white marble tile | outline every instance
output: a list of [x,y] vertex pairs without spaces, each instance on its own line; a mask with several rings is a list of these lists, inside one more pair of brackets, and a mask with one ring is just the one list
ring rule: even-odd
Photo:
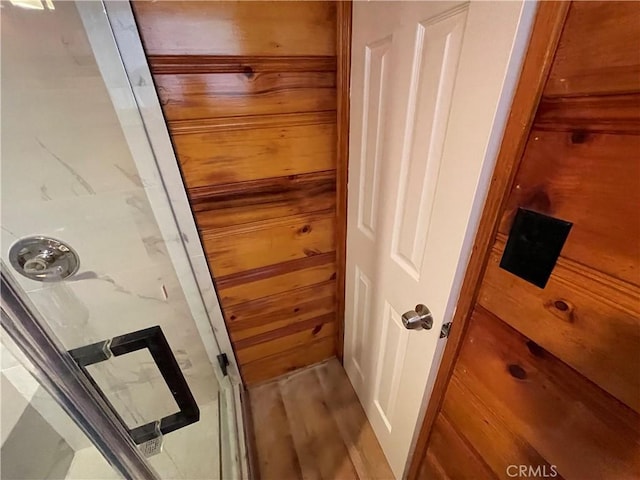
[[[166,259],[166,250],[144,190],[140,189],[107,193],[86,197],[81,201],[71,198],[42,203],[22,202],[20,208],[3,208],[2,257],[6,263],[10,246],[19,238],[34,235],[47,235],[66,242],[78,253],[80,261],[79,275],[102,275],[108,272],[145,267]],[[15,279],[28,291],[45,288],[47,284],[31,281],[18,274]]]
[[163,450],[161,454],[149,458],[150,463],[157,471],[162,472],[163,478],[176,478],[199,480],[220,479],[219,436],[219,409],[218,401],[216,400],[200,406],[200,420],[193,424],[175,431],[164,436]]
[[[160,325],[203,413],[199,423],[166,436],[165,453],[153,460],[164,478],[214,478],[219,469],[218,418],[218,392],[221,385],[229,386],[229,377],[221,378],[216,358],[220,350],[234,356],[162,114],[128,2],[109,3],[106,8],[125,9],[129,16],[121,23],[114,22],[114,29],[129,34],[130,45],[121,50],[125,56],[139,56],[135,76],[127,78],[100,2],[62,2],[46,15],[5,7],[1,20],[3,40],[7,34],[18,48],[3,48],[2,62],[3,85],[12,95],[3,95],[2,128],[2,226],[0,255],[6,263],[9,248],[18,238],[36,234],[53,236],[70,244],[80,255],[80,271],[68,281],[57,283],[33,282],[15,273],[15,277],[66,348],[73,348],[154,325]],[[97,366],[106,391],[132,421],[141,422],[167,414],[175,405],[151,360],[137,355]],[[85,470],[96,450],[84,449],[72,466],[74,478],[93,478]],[[241,381],[234,364],[230,374],[235,383]]]
[[115,480],[123,478],[113,467],[112,468],[96,447],[92,446],[76,451],[66,476],[66,480]]
[[[177,412],[179,408],[173,398],[171,392],[166,384],[149,351],[145,349],[117,357],[113,357],[107,361],[89,366],[87,369],[96,382],[103,390],[106,396],[129,428],[147,424]],[[186,361],[179,362],[184,366]]]
[[3,184],[3,194],[14,201],[39,199],[45,201],[61,198],[92,195],[101,192],[135,187],[139,181],[120,125],[93,57],[74,4],[69,2],[45,14],[29,12],[16,8],[4,8],[1,22],[3,35],[21,48],[4,48],[2,58],[3,90],[12,94],[3,96],[2,138],[11,139],[2,143],[3,176],[13,180]]
[[[5,423],[5,412],[14,412],[19,408],[21,412],[27,404],[31,405],[73,449],[86,448],[91,442],[47,391],[45,391],[27,369],[32,368],[26,358],[16,359],[12,352],[17,348],[13,343],[9,349],[5,344],[11,341],[3,335],[3,354],[12,357],[13,366],[2,370],[2,396],[1,400],[3,415],[1,427],[3,442],[9,425]],[[18,392],[20,398],[10,395],[13,391]]]
[[19,365],[19,361],[15,357],[7,348],[4,344],[0,343],[0,370],[2,371]]
[[0,390],[2,394],[0,401],[0,420],[1,424],[0,433],[2,445],[4,443],[17,423],[26,408],[29,404],[29,399],[24,397],[13,385],[4,372],[0,376]]
[[217,392],[215,372],[204,344],[211,344],[213,338],[203,338],[193,318],[179,281],[173,274],[171,263],[166,263],[147,268],[103,275],[97,278],[91,278],[54,285],[45,290],[31,292],[30,297],[41,313],[48,319],[49,323],[66,348],[70,349],[159,324],[177,358],[183,360],[182,369],[185,376],[192,380],[194,389],[201,392],[200,396],[204,402]]

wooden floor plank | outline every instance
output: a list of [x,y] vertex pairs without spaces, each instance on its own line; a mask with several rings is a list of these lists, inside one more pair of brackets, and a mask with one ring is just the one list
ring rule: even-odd
[[337,426],[343,441],[346,445],[351,459],[360,479],[372,479],[386,480],[394,478],[383,452],[363,409],[350,382],[338,360],[334,358],[314,368],[320,383],[325,401]]
[[256,387],[250,390],[250,396],[257,453],[261,480],[277,480],[302,478],[301,471],[290,430],[288,421],[279,388],[276,383],[268,383]]
[[[260,473],[263,480],[279,477],[283,480],[303,479],[322,480],[392,480],[393,475],[380,446],[344,370],[335,357],[316,365],[250,388],[250,392]],[[282,454],[282,459],[272,458]]]
[[304,478],[309,478],[326,480],[337,479],[357,479],[358,477],[347,448],[324,400],[323,392],[314,369],[306,369],[280,381],[279,384],[290,424],[292,437],[297,451]]

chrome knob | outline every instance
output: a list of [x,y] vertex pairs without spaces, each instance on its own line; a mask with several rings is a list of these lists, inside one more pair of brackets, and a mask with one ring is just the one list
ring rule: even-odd
[[77,255],[70,246],[58,240],[48,237],[34,236],[20,239],[9,250],[9,259],[12,266],[21,274],[33,280],[40,281],[60,281],[76,273],[79,267],[79,260]]
[[402,315],[402,321],[405,328],[412,330],[417,330],[424,329],[428,330],[432,328],[433,322],[433,316],[428,307],[422,304],[417,304],[415,309],[407,312]]

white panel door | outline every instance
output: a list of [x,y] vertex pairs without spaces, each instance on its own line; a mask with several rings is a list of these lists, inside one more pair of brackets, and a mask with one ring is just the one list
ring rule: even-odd
[[[345,366],[396,477],[402,477],[420,414],[426,403],[442,323],[452,317],[477,218],[482,195],[482,172],[490,171],[505,120],[534,8],[521,2],[450,3],[446,2],[353,2],[353,26],[346,299]],[[406,330],[400,316],[420,303],[427,305],[435,316],[432,330]]]

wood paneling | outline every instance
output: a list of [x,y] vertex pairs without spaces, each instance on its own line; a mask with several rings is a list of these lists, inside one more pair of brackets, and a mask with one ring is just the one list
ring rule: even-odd
[[580,130],[570,132],[538,131],[534,126],[500,226],[500,233],[507,234],[518,207],[527,208],[574,223],[562,252],[562,256],[590,266],[624,281],[640,285],[639,259],[640,255],[640,242],[631,240],[640,238],[640,216],[637,211],[640,201],[640,136],[591,133]]
[[[473,446],[475,454],[483,459],[497,478],[506,478],[506,470],[509,465],[531,465],[536,467],[541,466],[550,473],[550,463],[525,440],[520,437],[517,431],[513,430],[508,420],[487,410],[488,406],[468,387],[461,382],[458,376],[454,373],[449,383],[442,411],[451,416],[450,422],[455,423],[462,433],[465,442]],[[441,458],[441,454],[432,449],[430,444],[427,455],[437,456],[437,462],[448,466],[451,462]]]
[[[486,464],[494,478],[509,478],[509,465],[524,465],[530,478],[640,478],[640,243],[640,81],[640,54],[628,45],[640,45],[640,5],[636,2],[541,2],[530,46],[506,132],[478,235],[443,363],[421,433],[409,477],[464,478],[455,468],[482,469],[472,457],[464,467],[454,463],[465,457],[462,453],[454,457],[442,449],[444,420],[461,439],[449,435],[447,445],[462,441]],[[498,267],[515,212],[519,206],[573,222],[573,226],[545,289],[533,285]],[[531,105],[524,97],[530,78],[531,49],[555,51],[554,31],[562,33],[539,107],[522,119],[521,104]],[[534,84],[532,90],[540,89],[545,72]],[[569,8],[565,26],[560,8]],[[526,147],[517,152],[512,146],[526,143]]]
[[258,128],[251,130],[231,130],[209,133],[178,135],[174,136],[174,143],[181,165],[184,178],[190,189],[210,186],[301,174],[335,169],[335,124]]
[[215,73],[249,73],[280,72],[284,71],[293,72],[331,72],[336,70],[336,56],[310,56],[306,57],[294,56],[272,56],[268,57],[252,56],[220,56],[204,55],[200,56],[158,55],[149,58],[152,74],[192,74]]
[[326,362],[286,377],[251,388],[250,395],[255,422],[261,426],[255,431],[258,445],[259,473],[261,479],[292,480],[305,478],[326,479],[392,480],[393,476],[366,416],[348,379],[338,360],[334,358]]
[[332,212],[321,214],[302,215],[258,222],[209,231],[202,233],[206,253],[216,275],[222,276],[301,258],[334,251],[335,247],[334,229],[335,218]]
[[630,94],[628,95],[614,95],[600,96],[544,98],[539,107],[536,118],[536,128],[543,130],[562,131],[577,131],[607,133],[640,134],[640,94]]
[[330,72],[284,72],[251,73],[160,75],[154,77],[165,116],[168,121],[236,116],[277,114],[326,111],[335,110],[336,94],[335,74]]
[[278,2],[232,1],[185,1],[161,2],[135,1],[133,5],[147,55],[222,55],[267,56],[290,55],[294,56],[323,55],[335,56],[335,2],[291,2],[285,5]]
[[330,252],[274,265],[218,278],[216,283],[221,300],[228,307],[238,304],[304,287],[320,284],[336,278],[335,252]]
[[[348,101],[348,83],[339,67],[337,52],[337,4],[332,2],[221,2],[217,1],[133,2],[135,14],[197,224],[245,382],[262,381],[335,354],[337,278],[342,242],[337,240],[337,217],[341,215],[338,190],[346,188],[346,157],[338,155],[337,78],[341,71],[340,98]],[[283,471],[294,467],[282,464]]]
[[640,416],[617,401],[526,337],[519,334],[488,312],[480,309],[475,311],[445,398],[443,412],[494,471],[502,476],[509,464],[540,465],[549,468],[554,464],[563,478],[636,478],[640,471]]
[[251,130],[263,128],[270,128],[333,123],[335,120],[333,111],[324,111],[322,112],[306,112],[287,114],[264,115],[197,119],[174,121],[168,125],[170,130],[173,135],[203,133],[210,133],[241,130]]
[[261,360],[257,362],[253,362],[242,366],[243,378],[249,384],[256,384],[319,362],[330,357],[335,354],[335,338],[331,337],[327,337],[302,347],[286,351]]
[[499,267],[504,244],[501,240],[490,256],[478,300],[479,304],[494,313],[520,332],[545,348],[620,400],[640,412],[640,377],[638,373],[640,337],[640,288],[618,282],[594,269],[569,260],[559,260],[545,289],[533,288],[530,284]]
[[435,421],[430,445],[418,476],[420,480],[472,479],[476,480],[495,479],[496,477],[479,456],[455,430],[443,414],[439,414]]
[[229,329],[233,340],[239,341],[259,336],[271,331],[316,318],[325,317],[332,318],[335,307],[334,292],[335,285],[332,280],[324,283],[301,288],[231,306],[227,309]]
[[335,209],[335,171],[321,172],[283,177],[277,177],[217,186],[206,186],[188,190],[199,229],[203,231],[229,226],[269,219]]
[[335,326],[334,315],[320,317],[297,323],[285,328],[273,331],[248,339],[236,342],[237,355],[238,361],[242,364],[248,364],[276,354],[307,345],[317,340],[329,337],[335,337]]
[[633,1],[600,1],[586,2],[578,1],[572,3],[555,59],[544,93],[545,96],[569,96],[595,94],[631,93],[640,91],[640,65],[638,49],[638,34],[640,22],[640,3]]

